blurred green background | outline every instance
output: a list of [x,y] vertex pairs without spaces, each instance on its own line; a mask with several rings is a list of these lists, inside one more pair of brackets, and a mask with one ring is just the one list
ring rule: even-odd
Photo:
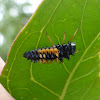
[[8,52],[10,48],[12,43],[16,36],[19,32],[24,26],[27,22],[31,16],[35,11],[38,6],[42,1],[43,0],[37,0],[39,1],[35,0],[0,0],[0,56],[4,59],[2,60],[6,61]]

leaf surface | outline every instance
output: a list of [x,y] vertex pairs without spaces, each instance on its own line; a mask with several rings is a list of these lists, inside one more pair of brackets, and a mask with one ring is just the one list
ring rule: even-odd
[[[44,0],[42,4],[40,5],[38,9],[26,25],[21,31],[16,38],[13,44],[9,53],[7,62],[1,77],[0,76],[0,81],[3,85],[9,92],[12,96],[18,100],[24,99],[25,100],[80,100],[99,100],[100,98],[100,63],[100,27],[99,29],[100,23],[100,12],[99,14],[100,8],[100,1],[88,0]],[[74,33],[77,28],[79,28],[79,30],[73,39],[72,42],[76,42],[76,44],[77,50],[82,49],[74,56],[70,56],[70,60],[64,59],[64,63],[54,62],[51,64],[49,64],[31,63],[31,61],[27,61],[23,56],[23,53],[28,51],[31,50],[48,46],[50,48],[51,44],[45,34],[47,32],[52,39],[55,45],[56,44],[61,44],[63,37],[64,32],[66,32],[66,38],[65,43],[67,44],[69,39]]]

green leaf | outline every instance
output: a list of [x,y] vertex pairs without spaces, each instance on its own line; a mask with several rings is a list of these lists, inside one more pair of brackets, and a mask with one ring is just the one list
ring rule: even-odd
[[[12,96],[18,100],[24,99],[25,100],[99,100],[100,98],[100,32],[100,27],[99,29],[100,23],[100,1],[92,0],[44,0],[43,2],[35,13],[31,18],[28,23],[21,31],[16,38],[11,48],[9,53],[7,62],[1,77],[0,76],[0,81],[3,85],[9,92]],[[63,39],[63,35],[65,31],[66,33],[66,38],[65,43],[67,44],[69,39],[74,33],[77,28],[79,28],[79,30],[73,39],[72,42],[76,42],[76,44],[77,50],[82,49],[74,56],[70,56],[70,60],[64,59],[64,63],[54,62],[52,64],[48,64],[32,63],[23,57],[23,53],[33,49],[45,47],[47,46],[50,47],[51,45],[50,41],[48,39],[45,34],[47,32],[50,36],[55,44],[61,43]]]

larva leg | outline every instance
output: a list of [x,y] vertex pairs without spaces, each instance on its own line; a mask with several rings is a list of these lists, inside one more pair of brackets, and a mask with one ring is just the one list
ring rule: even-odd
[[66,35],[64,31],[64,34],[62,44],[64,44],[65,39]]
[[52,40],[50,36],[46,33],[46,35],[50,41],[53,47],[53,45],[54,45]]
[[75,32],[71,38],[69,39],[68,43],[73,39],[76,34],[78,30],[78,27]]
[[77,54],[80,50],[79,48],[79,50],[74,53]]

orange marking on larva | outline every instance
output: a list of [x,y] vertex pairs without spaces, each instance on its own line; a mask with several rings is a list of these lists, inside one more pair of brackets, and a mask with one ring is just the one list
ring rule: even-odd
[[46,53],[46,50],[44,49],[42,49],[42,53]]
[[49,54],[50,51],[47,47],[46,49],[46,54],[48,52]]
[[50,48],[50,53],[53,53],[54,51],[54,49],[52,48]]
[[38,53],[42,53],[42,49],[41,51],[39,48]]
[[57,48],[54,48],[54,53],[58,58],[59,50]]

